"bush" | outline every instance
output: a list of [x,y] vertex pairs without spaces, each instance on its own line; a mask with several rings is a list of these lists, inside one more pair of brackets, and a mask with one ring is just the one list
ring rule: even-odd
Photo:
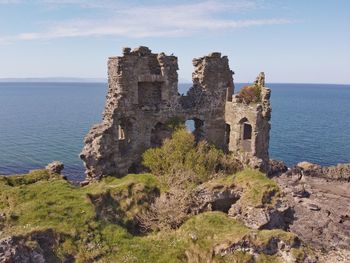
[[138,222],[140,226],[142,231],[146,232],[153,231],[176,229],[187,219],[190,217],[190,213],[191,201],[190,192],[182,188],[174,187],[168,192],[162,193],[159,197],[155,199],[155,202],[151,205],[149,209],[138,214]]
[[248,103],[246,104],[252,103],[250,102],[256,103],[261,101],[261,87],[258,85],[252,85],[250,86],[245,86],[241,89],[239,93],[239,97],[242,98],[243,102]]
[[223,152],[210,145],[204,141],[200,141],[197,145],[194,136],[185,129],[181,128],[176,130],[173,134],[171,139],[166,139],[161,148],[153,148],[146,151],[143,155],[143,164],[150,169],[152,173],[158,176],[173,176],[182,172],[192,172],[191,180],[196,184],[203,182],[209,179],[210,175],[216,173],[221,166],[222,168],[221,162],[224,156]]
[[138,215],[138,220],[140,224],[145,232],[150,231],[176,229],[186,220],[190,217],[193,198],[191,190],[199,184],[207,181],[224,173],[235,173],[243,168],[242,164],[232,155],[226,155],[220,150],[209,144],[205,141],[195,142],[195,137],[185,129],[181,128],[176,130],[173,134],[171,139],[166,139],[161,148],[153,148],[146,151],[143,156],[143,164],[149,168],[153,174],[159,177],[163,184],[168,188],[167,192],[161,194],[155,201],[148,210]]

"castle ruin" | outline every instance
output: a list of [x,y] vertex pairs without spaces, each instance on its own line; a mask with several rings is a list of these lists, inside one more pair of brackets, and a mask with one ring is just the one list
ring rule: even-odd
[[226,152],[233,152],[245,160],[257,159],[261,167],[265,167],[269,159],[270,103],[270,89],[264,87],[264,75],[260,73],[255,84],[259,86],[260,100],[256,103],[245,103],[239,95],[234,93],[233,71],[229,68],[228,58],[216,52],[193,60],[194,71],[193,75],[193,85],[186,95],[179,95],[178,90],[178,69],[177,56],[168,56],[163,53],[156,54],[146,47],[140,47],[133,50],[127,48],[123,48],[123,56],[108,58],[108,92],[103,117],[103,122],[92,127],[85,139],[85,145],[80,157],[84,162],[86,168],[87,180],[98,180],[102,177],[108,175],[121,176],[134,171],[139,167],[144,151],[151,147],[157,147],[161,145],[163,140],[171,136],[171,130],[168,124],[175,119],[184,121],[193,120],[195,128],[193,132],[197,140],[205,140]]

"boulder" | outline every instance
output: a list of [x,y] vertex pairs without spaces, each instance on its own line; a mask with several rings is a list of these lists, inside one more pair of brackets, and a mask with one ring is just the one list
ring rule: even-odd
[[316,170],[321,168],[321,166],[317,164],[312,163],[305,161],[301,162],[300,162],[296,165],[299,167],[303,169],[304,170]]
[[231,207],[240,197],[242,189],[237,188],[234,184],[225,184],[213,181],[208,182],[200,185],[196,188],[194,190],[191,194],[192,198],[192,206],[191,210],[196,214],[201,212],[210,211],[221,211],[227,213]]
[[53,254],[53,248],[57,245],[59,238],[52,230],[42,231],[34,232],[25,236],[11,236],[1,239],[0,240],[0,262],[8,263],[17,262],[29,262],[41,263],[50,262],[59,262],[57,257]]
[[274,206],[256,207],[243,205],[238,202],[232,206],[228,212],[229,216],[238,220],[242,222],[247,226],[254,229],[282,229],[286,230],[293,219],[293,211],[290,206],[283,202],[279,200]]
[[283,173],[285,173],[288,169],[288,168],[283,161],[277,160],[270,160],[269,163],[268,171],[268,175],[269,177],[278,176]]
[[61,174],[61,172],[64,168],[64,164],[62,162],[58,161],[54,161],[50,163],[45,167],[46,171],[47,169],[50,173]]

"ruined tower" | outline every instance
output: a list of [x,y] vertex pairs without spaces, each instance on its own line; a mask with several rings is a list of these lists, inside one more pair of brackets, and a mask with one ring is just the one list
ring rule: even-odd
[[[231,151],[249,158],[254,157],[261,159],[263,163],[268,161],[268,144],[270,111],[269,104],[269,89],[261,88],[261,103],[247,105],[234,96],[233,73],[229,67],[228,58],[219,53],[215,53],[193,60],[194,69],[193,78],[193,85],[185,96],[178,94],[178,71],[177,57],[164,55],[164,53],[154,54],[146,47],[140,47],[133,50],[127,48],[123,48],[123,56],[108,58],[108,93],[103,118],[103,122],[92,127],[85,139],[85,145],[80,157],[84,162],[88,180],[97,180],[106,175],[112,175],[121,176],[136,169],[141,161],[142,154],[147,148],[160,146],[164,139],[171,136],[171,131],[167,125],[172,119],[187,120],[193,120],[195,125],[194,134],[197,140],[203,139],[226,151]],[[244,128],[250,126],[250,133]]]

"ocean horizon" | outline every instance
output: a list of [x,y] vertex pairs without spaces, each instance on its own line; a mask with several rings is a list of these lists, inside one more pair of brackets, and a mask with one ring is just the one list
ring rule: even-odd
[[[71,180],[84,180],[84,166],[78,156],[83,146],[83,139],[93,124],[101,122],[102,118],[102,113],[107,92],[107,82],[0,82],[0,174],[5,175],[24,173],[30,170],[41,168],[53,160],[61,160],[65,166],[63,173]],[[333,165],[337,163],[350,163],[350,143],[350,109],[348,105],[350,98],[350,84],[316,84],[294,83],[268,83],[266,86],[272,89],[271,101],[272,111],[270,142],[270,158],[282,160],[290,166],[304,160],[324,165]],[[183,93],[190,87],[191,83],[180,83],[178,92]],[[235,83],[236,91],[240,89],[246,83]]]

